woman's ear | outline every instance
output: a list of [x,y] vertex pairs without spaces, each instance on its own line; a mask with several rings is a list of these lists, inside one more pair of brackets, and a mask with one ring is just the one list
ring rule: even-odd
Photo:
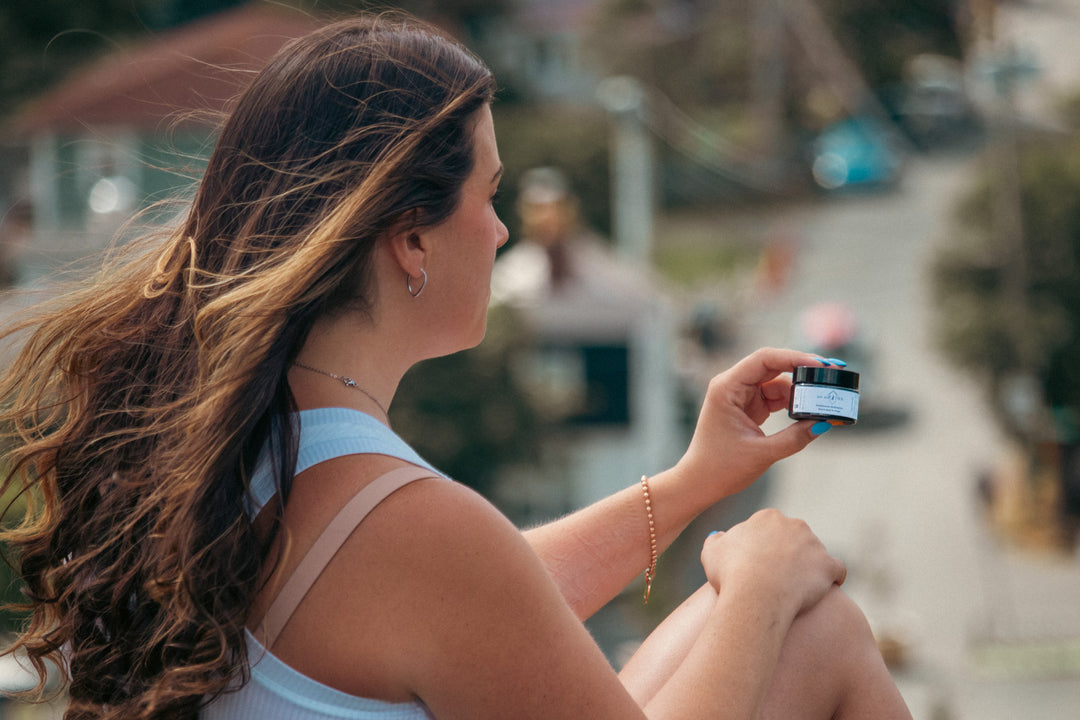
[[415,211],[409,211],[396,221],[387,232],[386,240],[392,256],[404,273],[414,277],[419,277],[425,264],[427,250],[423,232],[416,225],[414,221]]

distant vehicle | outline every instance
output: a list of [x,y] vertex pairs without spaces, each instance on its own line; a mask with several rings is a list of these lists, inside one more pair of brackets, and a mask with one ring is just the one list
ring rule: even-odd
[[971,143],[981,138],[982,124],[981,119],[968,93],[964,70],[959,60],[939,55],[921,54],[908,61],[904,69],[904,80],[895,110],[898,121],[919,149],[928,150]]
[[868,416],[881,410],[880,384],[875,371],[874,355],[868,331],[855,309],[848,303],[836,301],[823,301],[807,306],[795,319],[789,344],[794,347],[803,348],[824,358],[839,358],[847,363],[847,369],[860,373],[860,395],[859,406],[860,422],[864,424]]
[[887,188],[898,182],[902,173],[905,157],[903,145],[896,131],[885,122],[866,115],[848,117],[825,128],[813,141],[811,147],[811,171],[814,182],[822,189],[828,191],[848,190],[859,187],[874,188]]
[[859,369],[867,363],[869,355],[858,314],[847,304],[833,301],[824,301],[809,306],[802,311],[797,318],[797,323],[793,329],[795,333],[794,345],[805,348],[824,357],[838,357],[854,365],[853,369]]
[[823,301],[808,306],[794,319],[788,344],[793,347],[799,347],[825,358],[839,358],[847,363],[847,369],[860,373],[860,390],[858,427],[864,430],[888,430],[899,426],[910,420],[911,412],[906,399],[890,398],[885,380],[878,371],[873,333],[850,303],[836,301]]

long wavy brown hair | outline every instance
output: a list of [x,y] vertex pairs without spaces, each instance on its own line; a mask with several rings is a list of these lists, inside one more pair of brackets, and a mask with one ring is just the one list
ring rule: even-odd
[[18,354],[0,379],[0,419],[7,447],[3,495],[25,497],[29,508],[22,520],[0,533],[27,588],[29,619],[13,648],[26,651],[42,678],[48,660],[66,668],[70,701],[67,718],[193,718],[205,701],[248,678],[243,629],[268,549],[243,508],[256,458],[270,444],[280,496],[287,497],[296,450],[286,416],[294,407],[285,374],[315,317],[347,307],[371,307],[371,249],[378,235],[405,218],[419,226],[435,225],[452,213],[473,160],[469,120],[495,93],[492,75],[476,57],[432,28],[397,13],[339,21],[287,45],[239,98],[223,129],[186,218],[167,238],[130,245],[96,277],[3,333]]

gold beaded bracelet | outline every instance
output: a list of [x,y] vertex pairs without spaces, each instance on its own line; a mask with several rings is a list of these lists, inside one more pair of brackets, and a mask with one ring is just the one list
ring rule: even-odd
[[649,529],[650,551],[650,561],[648,566],[644,572],[645,582],[644,602],[647,603],[649,599],[652,583],[655,576],[655,572],[658,555],[654,519],[651,499],[647,476],[643,475],[640,481],[642,488]]

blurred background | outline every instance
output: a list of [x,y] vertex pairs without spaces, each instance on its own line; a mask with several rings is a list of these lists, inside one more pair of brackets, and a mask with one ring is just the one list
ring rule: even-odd
[[[661,558],[650,604],[643,605],[638,582],[589,623],[616,667],[661,617],[704,580],[696,559],[703,536],[768,504],[805,519],[850,567],[848,589],[867,612],[891,668],[918,720],[1073,719],[1080,713],[1080,379],[1080,52],[1080,0],[412,0],[389,4],[440,24],[485,59],[501,82],[494,116],[506,173],[499,210],[512,233],[495,266],[489,338],[476,350],[420,365],[403,384],[391,413],[397,429],[436,465],[483,491],[523,527],[567,512],[675,462],[689,438],[707,379],[759,345],[792,346],[846,359],[862,376],[860,421],[830,433],[703,517]],[[0,281],[4,316],[48,292],[57,277],[89,272],[107,248],[176,218],[192,191],[230,98],[281,44],[328,19],[376,6],[357,1],[111,0],[6,0],[0,8]],[[45,706],[0,702],[2,718],[59,717],[62,697]],[[17,689],[27,676],[10,659],[0,665],[0,688]],[[15,600],[19,589],[4,566],[0,586]],[[19,625],[15,610],[3,616],[4,633]]]

